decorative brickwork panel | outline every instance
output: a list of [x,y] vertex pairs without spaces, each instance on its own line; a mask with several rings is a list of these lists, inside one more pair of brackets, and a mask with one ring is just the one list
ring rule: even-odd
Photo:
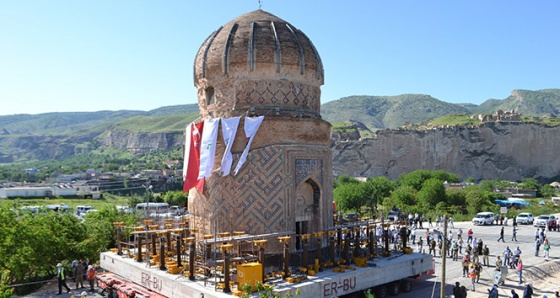
[[[310,220],[310,231],[321,231],[332,224],[332,184],[329,148],[325,147],[304,145],[276,145],[251,150],[244,165],[236,176],[220,177],[217,173],[205,181],[205,192],[203,196],[197,192],[193,192],[193,196],[189,195],[189,210],[193,227],[199,228],[201,234],[213,233],[215,226],[221,232],[241,230],[254,235],[290,231],[295,231],[296,215],[296,199],[298,186],[310,179],[317,183],[318,190],[317,205],[308,211]],[[234,154],[234,165],[238,160],[241,154]]]
[[[194,202],[198,209],[205,209],[202,214],[192,214],[196,217],[200,216],[204,219],[204,213],[214,212],[212,217],[221,222],[220,226],[231,227],[253,234],[271,233],[286,229],[285,213],[286,207],[285,203],[289,187],[286,183],[283,162],[283,150],[273,146],[269,146],[262,149],[251,150],[246,162],[236,176],[212,177],[206,181],[206,191],[205,196]],[[240,154],[235,154],[234,159],[234,165],[238,161]]]
[[296,159],[295,164],[296,162],[296,185],[298,185],[309,177],[313,177],[317,179],[319,184],[323,185],[323,161],[319,159]]
[[304,108],[319,111],[320,107],[320,88],[295,82],[271,81],[259,80],[261,81],[242,81],[238,83],[236,90],[236,98],[237,106],[241,107],[260,106],[290,106]]

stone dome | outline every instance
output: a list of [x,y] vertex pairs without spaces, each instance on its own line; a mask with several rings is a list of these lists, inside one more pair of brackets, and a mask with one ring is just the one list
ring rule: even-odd
[[250,113],[263,114],[273,114],[277,116],[292,116],[297,115],[309,118],[320,118],[320,86],[324,83],[323,68],[320,56],[309,38],[302,32],[287,22],[263,10],[257,10],[237,17],[215,31],[204,41],[196,56],[194,66],[194,84],[198,91],[199,105],[202,118],[215,117],[228,117]]

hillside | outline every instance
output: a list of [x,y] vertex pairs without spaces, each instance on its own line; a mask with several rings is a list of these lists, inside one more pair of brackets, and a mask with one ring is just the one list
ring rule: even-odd
[[333,101],[326,103],[321,106],[321,113],[324,119],[330,122],[346,122],[351,120],[360,122],[371,130],[387,128],[396,128],[408,123],[416,123],[450,114],[469,114],[468,110],[460,106],[440,101],[428,95],[422,95],[406,94],[397,96],[352,96]]
[[48,113],[33,115],[23,114],[4,116],[0,116],[0,135],[59,135],[70,134],[81,131],[86,131],[98,127],[102,128],[112,123],[138,116],[151,117],[165,117],[170,115],[185,114],[198,112],[198,105],[194,104],[188,105],[180,105],[163,107],[149,111],[126,110],[112,111],[82,112],[72,112]]
[[34,115],[20,115],[0,117],[1,128],[0,141],[0,163],[8,163],[39,160],[62,160],[77,154],[88,152],[110,145],[116,149],[141,154],[154,150],[169,150],[180,145],[182,141],[183,131],[187,124],[195,120],[198,116],[198,105],[184,105],[182,106],[165,107],[146,112],[140,111],[107,111],[87,113],[54,113]]
[[542,116],[548,114],[556,115],[560,114],[560,89],[545,89],[536,91],[526,90],[513,90],[510,96],[503,100],[489,99],[476,108],[472,110],[475,113],[492,113],[498,110],[508,111],[513,110],[526,116]]
[[[11,163],[36,160],[65,159],[73,155],[107,147],[139,154],[143,154],[152,150],[169,150],[181,145],[184,127],[198,117],[198,104],[163,107],[149,111],[129,110],[86,112],[50,113],[34,115],[21,114],[17,115],[0,116],[0,163]],[[470,115],[480,113],[493,113],[498,109],[506,111],[513,110],[522,114],[530,121],[530,116],[554,116],[560,113],[560,89],[544,89],[535,91],[525,90],[513,90],[510,96],[504,99],[490,99],[479,106],[471,103],[454,104],[441,101],[428,95],[408,94],[393,96],[350,96],[326,103],[321,106],[321,113],[324,119],[333,123],[334,140],[342,140],[373,136],[378,129],[405,127],[416,129],[427,127],[453,125],[470,125],[474,123]]]

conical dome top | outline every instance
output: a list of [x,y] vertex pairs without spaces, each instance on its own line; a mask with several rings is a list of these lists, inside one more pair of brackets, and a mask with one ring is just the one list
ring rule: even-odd
[[[256,10],[237,17],[215,31],[204,41],[197,54],[194,66],[194,84],[199,90],[199,103],[203,117],[206,109],[217,111],[212,105],[218,104],[230,111],[242,108],[290,106],[296,108],[310,109],[318,113],[320,104],[320,87],[324,82],[322,62],[316,48],[305,34],[292,25],[272,14],[262,10]],[[220,99],[227,94],[236,99]],[[223,90],[228,85],[236,90]],[[225,101],[231,101],[228,105]]]

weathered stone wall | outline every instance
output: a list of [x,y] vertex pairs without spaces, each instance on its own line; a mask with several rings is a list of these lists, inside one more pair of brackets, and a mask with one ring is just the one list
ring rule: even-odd
[[420,169],[443,170],[455,173],[464,178],[472,177],[477,180],[486,179],[500,179],[518,181],[524,178],[534,178],[539,181],[544,182],[560,176],[560,155],[557,151],[560,147],[560,127],[550,127],[532,124],[508,123],[491,123],[476,127],[460,127],[425,131],[397,130],[380,131],[377,138],[359,141],[339,142],[333,146],[333,172],[335,176],[346,174],[354,176],[384,176],[395,180],[399,175]]
[[131,132],[115,130],[111,130],[99,138],[102,143],[106,146],[127,150],[132,153],[141,154],[145,154],[155,150],[167,151],[172,149],[175,147],[184,145],[184,132],[178,132],[153,133]]

